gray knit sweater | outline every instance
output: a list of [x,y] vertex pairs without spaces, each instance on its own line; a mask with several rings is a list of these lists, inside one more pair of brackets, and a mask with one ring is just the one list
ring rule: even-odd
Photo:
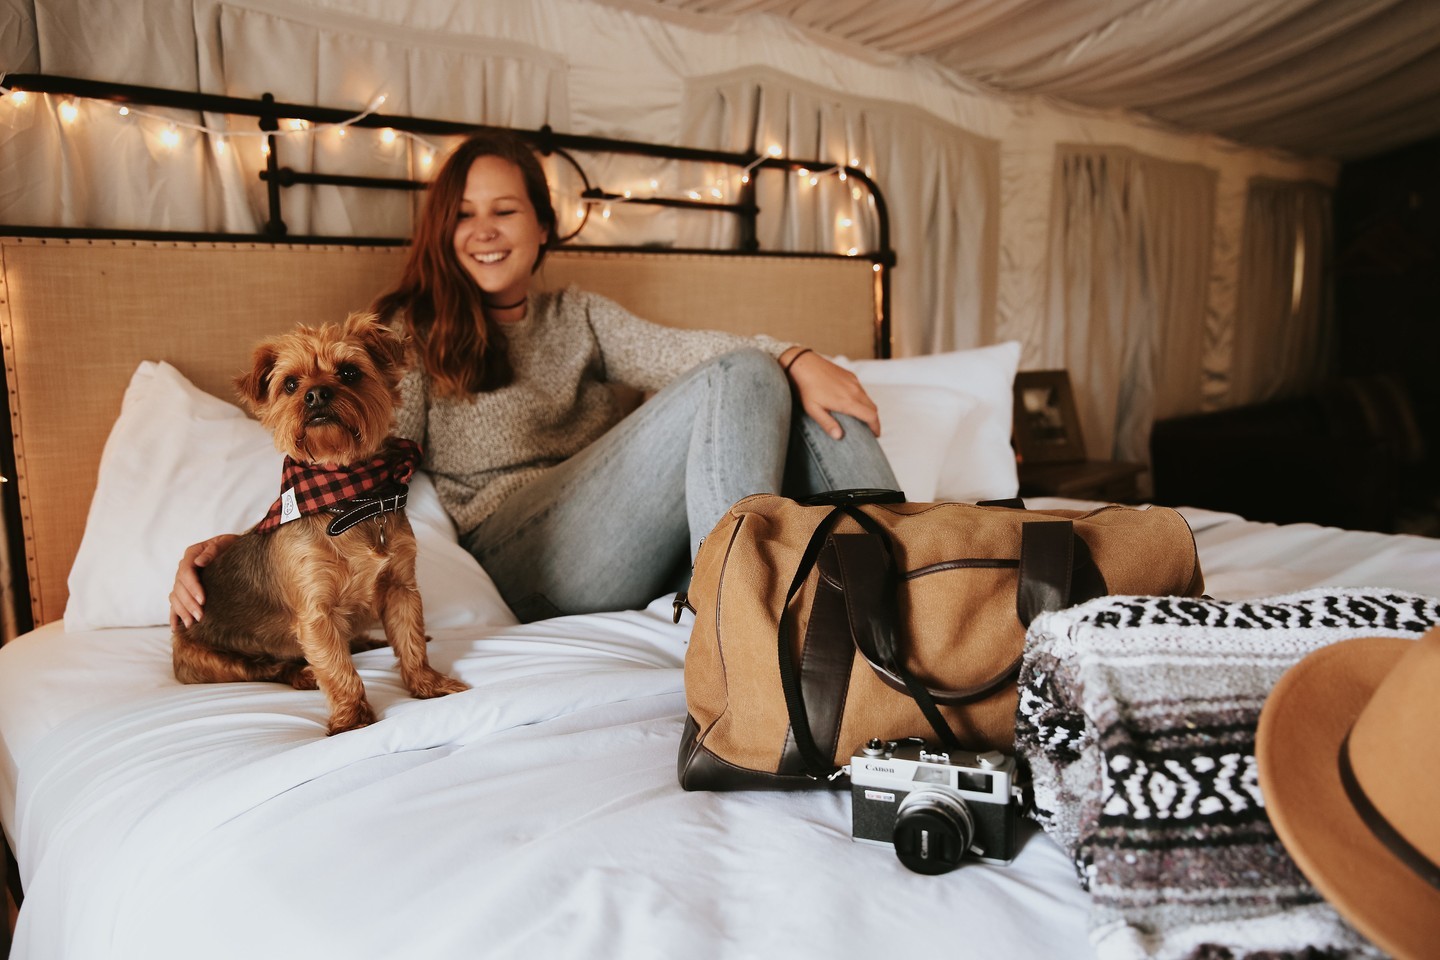
[[514,379],[509,385],[459,400],[437,395],[416,356],[401,384],[402,405],[397,412],[397,433],[420,443],[424,452],[423,467],[431,474],[440,500],[463,535],[485,520],[507,497],[545,471],[585,448],[618,422],[624,412],[609,383],[622,383],[646,392],[658,390],[696,364],[741,347],[757,347],[778,358],[790,345],[767,337],[748,338],[715,331],[680,330],[643,321],[606,298],[571,287],[561,291],[531,295],[526,319],[504,327]]

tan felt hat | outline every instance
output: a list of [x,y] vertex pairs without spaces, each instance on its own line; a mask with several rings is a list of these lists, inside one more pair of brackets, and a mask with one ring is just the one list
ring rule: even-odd
[[1396,638],[1366,638],[1344,641],[1316,650],[1287,671],[1264,704],[1257,733],[1256,751],[1261,789],[1275,830],[1305,876],[1357,930],[1395,958],[1440,957],[1440,628],[1431,629],[1418,641]]

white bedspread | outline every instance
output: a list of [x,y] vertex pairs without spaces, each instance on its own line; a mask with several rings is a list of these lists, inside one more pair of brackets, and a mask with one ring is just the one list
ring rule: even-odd
[[[1010,868],[973,865],[940,879],[910,874],[886,850],[851,843],[848,793],[685,794],[675,782],[675,757],[684,711],[681,665],[689,625],[671,626],[667,602],[646,611],[555,620],[478,640],[442,633],[431,644],[432,661],[475,685],[469,693],[424,703],[403,696],[386,650],[358,657],[380,723],[327,739],[323,698],[266,683],[187,688],[166,680],[168,640],[160,630],[63,635],[52,627],[17,643],[95,665],[97,685],[131,686],[139,695],[47,717],[56,724],[21,755],[16,837],[26,893],[14,955],[18,958],[561,957],[857,957],[932,944],[939,930],[1032,957],[1084,956],[1085,900],[1060,849],[1036,832]],[[6,715],[23,708],[1,684]],[[156,784],[187,784],[166,794]]]
[[[264,683],[183,687],[172,680],[165,629],[64,632],[54,624],[0,648],[0,728],[4,733],[0,814],[20,862],[26,895],[12,956],[25,960],[353,957],[697,958],[918,956],[1057,958],[1094,956],[1085,938],[1087,903],[1060,848],[1033,831],[1010,867],[971,864],[941,878],[910,874],[885,849],[851,843],[848,793],[685,793],[676,783],[675,758],[684,712],[681,668],[689,624],[671,625],[667,597],[643,611],[569,618],[487,632],[472,627],[435,631],[431,661],[474,685],[467,693],[424,703],[406,697],[386,649],[356,657],[380,721],[364,730],[326,738],[323,696]],[[1254,597],[1325,584],[1389,586],[1433,594],[1440,590],[1440,541],[1249,523],[1199,511],[1190,513],[1212,596]]]

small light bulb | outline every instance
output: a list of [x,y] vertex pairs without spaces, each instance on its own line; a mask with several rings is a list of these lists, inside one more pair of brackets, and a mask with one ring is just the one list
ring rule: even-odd
[[862,191],[860,187],[856,186],[851,188],[852,198],[857,200],[861,199],[862,195]]
[[852,257],[858,255],[858,248],[854,247],[849,247],[846,252],[846,255]]
[[602,218],[608,220],[611,216],[611,210],[610,205],[606,204],[602,209]]
[[293,131],[299,131],[305,129],[305,121],[301,119],[290,119],[286,121],[289,129]]
[[271,153],[271,149],[268,140],[265,140],[261,142],[262,155],[268,157]]
[[797,175],[803,179],[810,176],[810,171],[806,168],[803,167],[797,170]]
[[859,167],[861,162],[858,157],[852,157],[850,160],[849,166],[854,167]]
[[217,136],[214,141],[215,148],[217,155],[225,155],[227,148],[226,140],[222,137]]
[[842,217],[839,222],[842,228],[850,228],[853,224],[853,219],[848,217]]
[[342,139],[346,137],[347,133],[347,128],[343,126],[336,128],[336,134],[338,138]]
[[687,195],[690,199],[695,200],[700,200],[701,196],[699,192],[695,190],[687,190]]
[[782,149],[780,145],[776,144],[773,144],[767,149],[767,153],[772,157],[780,157],[782,154]]
[[632,198],[633,194],[630,189],[623,190],[623,197],[628,200],[628,199]]
[[118,111],[119,115],[123,117],[129,116],[131,110],[126,106],[121,106]]
[[649,182],[650,188],[653,190],[658,189],[659,184],[658,179],[652,178]]
[[743,173],[740,179],[742,184],[748,184],[750,181],[750,175],[747,173]]
[[27,102],[28,98],[28,93],[23,90],[15,90],[10,92],[10,97],[13,103],[18,106]]
[[808,181],[809,185],[814,186],[818,184],[818,176],[811,176]]
[[428,169],[432,164],[434,157],[434,151],[428,149],[423,151],[419,159],[422,167]]
[[74,122],[78,116],[78,107],[73,99],[64,100],[58,109],[62,120],[67,123]]
[[173,148],[180,143],[180,135],[178,130],[173,124],[161,133],[161,141],[169,148]]
[[874,263],[872,267],[873,272],[877,273],[881,272],[882,266],[878,263]]
[[576,215],[577,219],[583,219],[587,213],[587,207],[583,202],[576,207]]
[[397,137],[396,131],[392,128],[382,128],[380,135],[381,141],[386,144],[390,144],[394,143]]
[[840,169],[838,175],[838,179],[843,182],[848,179],[847,173],[844,169]]
[[710,192],[712,197],[718,199],[723,199],[723,191],[718,187],[714,187],[716,188],[712,188]]

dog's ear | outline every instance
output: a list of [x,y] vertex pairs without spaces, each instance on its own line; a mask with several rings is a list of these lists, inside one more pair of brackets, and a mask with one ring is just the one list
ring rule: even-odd
[[264,341],[256,347],[252,360],[252,368],[248,372],[236,377],[234,383],[240,398],[253,410],[258,412],[267,400],[271,376],[278,359],[278,350],[275,341]]
[[361,342],[379,369],[392,384],[398,383],[407,364],[405,344],[402,338],[381,322],[374,314],[362,313],[351,313],[346,321],[344,331],[346,338],[353,337]]

